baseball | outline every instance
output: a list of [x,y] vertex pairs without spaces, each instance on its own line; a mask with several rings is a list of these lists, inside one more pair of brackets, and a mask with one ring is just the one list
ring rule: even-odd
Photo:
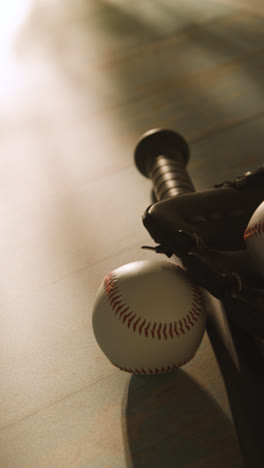
[[99,346],[112,364],[124,371],[139,374],[159,374],[171,372],[192,359],[200,344],[204,334],[206,322],[206,313],[201,290],[192,284],[184,270],[172,263],[165,261],[138,261],[117,268],[106,276],[98,291],[95,301],[93,312],[93,330]]
[[249,255],[253,263],[259,271],[260,275],[264,278],[264,200],[258,207],[255,211],[250,219],[246,229],[244,233],[244,238]]

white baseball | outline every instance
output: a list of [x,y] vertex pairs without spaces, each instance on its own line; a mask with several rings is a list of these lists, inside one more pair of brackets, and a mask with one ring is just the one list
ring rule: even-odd
[[263,278],[264,278],[264,200],[258,207],[255,211],[250,219],[246,229],[244,233],[244,238],[249,255],[253,263],[256,267]]
[[93,328],[96,339],[100,347],[112,364],[125,371],[140,374],[157,374],[170,372],[181,366],[192,359],[198,348],[204,335],[206,320],[206,313],[201,290],[191,283],[184,270],[172,263],[165,261],[139,261],[119,267],[106,276],[98,291],[93,311]]

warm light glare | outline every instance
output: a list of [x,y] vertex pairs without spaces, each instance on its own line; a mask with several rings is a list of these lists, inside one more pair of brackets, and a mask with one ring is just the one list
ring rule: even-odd
[[25,20],[31,8],[32,4],[32,0],[9,0],[7,3],[3,2],[0,3],[0,56],[10,53],[12,48],[13,42],[19,29]]
[[33,0],[9,0],[7,3],[3,2],[0,3],[0,71],[1,69],[0,78],[0,94],[2,109],[3,109],[4,102],[8,101],[10,96],[14,96],[15,91],[21,83],[21,79],[16,57],[16,41],[21,29],[25,23],[32,7]]

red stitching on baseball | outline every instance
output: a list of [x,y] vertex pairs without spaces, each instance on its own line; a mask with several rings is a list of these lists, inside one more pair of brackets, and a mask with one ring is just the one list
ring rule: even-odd
[[152,336],[153,339],[155,337],[155,333],[156,325],[157,325],[155,321],[153,325],[151,332]]
[[113,284],[113,275],[114,274],[110,273],[105,277],[105,282],[107,285],[108,287],[109,285],[110,289]]
[[113,301],[116,296],[117,291],[110,290],[110,292],[108,292],[108,296],[110,303]]
[[127,307],[123,310],[122,311],[119,315],[119,319],[121,319],[124,313],[128,311],[129,309],[129,307]]
[[121,297],[119,293],[118,295],[116,291],[114,294],[112,293],[109,294],[109,300],[112,305],[117,299],[118,301]]
[[121,305],[117,307],[116,311],[115,312],[116,315],[119,314],[120,311],[122,311],[122,308],[125,307],[125,304],[121,303]]
[[151,324],[151,322],[149,322],[147,326],[145,328],[145,336],[148,337],[148,331]]
[[199,305],[201,302],[201,296],[196,294],[195,292],[193,295],[193,301],[198,303]]
[[199,316],[200,312],[200,308],[197,307],[196,304],[193,304],[190,312],[194,312],[192,313],[197,317]]
[[174,331],[177,336],[179,336],[179,332],[177,328],[177,324],[178,323],[174,322]]
[[197,317],[194,313],[192,309],[190,312],[190,314],[191,316],[195,323],[197,321]]
[[200,296],[199,296],[195,293],[193,293],[193,301],[191,302],[195,303],[200,304],[201,300],[200,301]]
[[185,327],[186,327],[189,332],[190,328],[190,327],[187,322],[187,319],[184,317],[183,319]]
[[188,314],[187,317],[188,321],[191,326],[193,326],[193,323],[190,317],[190,314]]
[[108,283],[107,282],[106,286],[108,294],[111,295],[114,293],[114,289],[112,285]]
[[118,285],[116,279],[112,276],[109,278],[108,279],[107,283],[109,292],[113,292],[113,293],[117,291],[118,289]]
[[142,375],[151,375],[164,374],[172,372],[176,370],[186,364],[192,360],[195,354],[195,352],[190,358],[184,361],[177,364],[171,365],[166,366],[168,367],[154,368],[129,368],[121,366],[112,362],[113,365],[119,369],[126,372],[131,373]]
[[253,239],[257,238],[256,237],[264,232],[264,220],[262,220],[250,226],[245,230],[244,235],[244,239],[245,241]]
[[182,322],[183,321],[179,320],[180,331],[184,334],[185,334],[185,333]]
[[131,316],[132,312],[131,310],[129,313],[124,316],[122,321],[124,322],[122,323],[125,323],[128,317]]
[[139,332],[141,336],[142,333],[142,329],[146,321],[147,320],[143,320],[143,321],[139,327]]
[[112,303],[113,300],[118,297],[117,292],[118,294],[118,290],[111,290],[108,294],[108,298],[110,303]]
[[120,296],[119,296],[117,297],[116,297],[112,304],[112,306],[114,309],[121,303]]
[[130,316],[130,319],[128,321],[128,328],[130,328],[132,322],[136,316],[136,314],[134,314],[134,316],[133,314],[131,318]]
[[140,317],[139,317],[134,324],[133,327],[134,333],[136,330],[136,328],[141,319]]
[[158,337],[160,340],[161,338],[161,333],[162,323],[160,323],[157,331]]
[[[166,341],[170,335],[171,339],[175,336],[179,338],[180,334],[184,334],[188,331],[190,331],[192,326],[194,326],[197,321],[201,311],[201,300],[202,298],[200,290],[197,286],[192,285],[192,303],[188,314],[177,322],[163,323],[162,322],[156,323],[146,322],[146,319],[137,316],[123,301],[122,295],[119,289],[117,278],[115,278],[113,273],[109,273],[105,278],[104,282],[106,295],[109,303],[116,316],[118,316],[119,320],[122,319],[122,323],[126,324],[133,332],[137,332],[142,336],[143,330],[146,338],[150,337],[159,339],[164,338]],[[264,231],[264,222],[262,227]]]

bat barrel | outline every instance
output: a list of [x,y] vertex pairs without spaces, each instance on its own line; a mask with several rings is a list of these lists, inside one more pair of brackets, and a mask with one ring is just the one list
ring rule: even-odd
[[[234,311],[236,319],[227,319],[231,314],[234,301],[233,296],[231,302],[226,299],[224,305],[207,295],[208,303],[208,309],[207,332],[222,374],[239,440],[244,461],[243,466],[258,468],[263,467],[264,452],[263,447],[263,422],[264,418],[263,397],[264,390],[263,373],[263,363],[246,325],[246,331],[235,325],[235,320],[239,319],[240,314]],[[156,201],[168,199],[169,197],[195,191],[186,169],[189,158],[189,148],[183,137],[173,131],[156,129],[144,134],[136,146],[135,155],[135,162],[138,169],[142,174],[152,180]],[[150,205],[144,215],[143,221],[152,238],[162,247],[168,247],[167,240],[175,242],[173,228],[171,233],[167,226],[173,226],[173,218],[178,216],[177,210],[172,210],[173,202],[168,201]],[[164,205],[171,206],[164,218],[156,214],[164,211]],[[243,307],[247,306],[246,298],[242,298]],[[171,224],[167,222],[168,217],[171,217]],[[252,311],[249,307],[249,315],[252,316]],[[193,276],[198,274],[199,266]],[[158,253],[163,250],[153,249]],[[174,208],[181,204],[177,202]],[[161,219],[165,220],[163,227]],[[167,252],[172,252],[170,247]],[[193,259],[189,255],[188,259]]]
[[155,129],[144,134],[139,141],[135,150],[135,164],[139,171],[146,177],[152,180],[154,193],[157,200],[161,200],[186,193],[195,191],[193,184],[186,169],[189,159],[189,148],[187,143],[183,137],[174,131],[165,129]]

